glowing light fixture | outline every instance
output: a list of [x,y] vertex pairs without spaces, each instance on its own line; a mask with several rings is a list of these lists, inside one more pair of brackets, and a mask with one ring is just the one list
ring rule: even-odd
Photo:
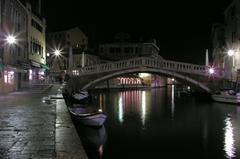
[[142,78],[150,76],[150,74],[148,73],[139,73],[139,77]]
[[8,43],[9,44],[15,44],[16,42],[16,38],[14,36],[10,35],[6,38],[6,40]]
[[234,49],[233,51],[232,49],[228,51],[228,56],[233,56],[234,54]]
[[55,56],[60,56],[61,55],[61,51],[57,49],[57,50],[54,51]]
[[209,72],[210,74],[214,74],[215,71],[214,68],[209,68]]

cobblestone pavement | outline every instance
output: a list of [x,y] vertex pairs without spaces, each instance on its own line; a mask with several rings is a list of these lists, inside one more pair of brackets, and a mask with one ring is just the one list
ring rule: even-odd
[[[0,98],[0,159],[48,159],[57,158],[55,147],[56,145],[56,141],[55,137],[56,131],[56,102],[44,103],[42,101],[42,97],[51,94],[56,94],[59,85],[55,85],[43,93],[34,91],[27,91],[17,92],[6,95],[1,95]],[[65,142],[58,138],[57,141],[63,144],[67,143],[67,138]],[[61,151],[65,152],[67,158],[68,151],[64,151],[64,146]],[[79,139],[77,135],[74,140]],[[79,158],[78,156],[73,158]]]
[[17,92],[6,95],[1,95],[0,98],[0,158],[18,159],[39,158],[43,159],[46,158],[55,158],[55,121],[56,116],[55,103],[50,103],[48,104],[41,101],[43,95],[56,91],[56,88],[52,88],[51,92],[47,92],[43,94],[39,93]]

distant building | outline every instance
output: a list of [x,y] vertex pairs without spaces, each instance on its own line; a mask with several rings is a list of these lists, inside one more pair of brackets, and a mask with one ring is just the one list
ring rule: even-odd
[[[88,46],[88,38],[77,26],[73,28],[61,31],[53,32],[47,34],[47,51],[49,55],[48,60],[52,72],[59,72],[59,70],[63,70],[61,71],[67,70],[78,64],[73,64],[74,59],[73,56],[73,49],[79,53],[83,53],[82,52],[87,50]],[[56,57],[54,53],[56,50],[60,50],[61,54],[59,57]],[[52,66],[56,66],[56,63],[61,63],[58,68]]]
[[[47,51],[49,55],[48,60],[47,60],[50,67],[51,73],[53,77],[56,77],[62,74],[62,72],[66,72],[68,70],[73,70],[77,68],[95,64],[99,63],[99,59],[98,57],[91,54],[88,50],[88,38],[78,27],[74,27],[74,28],[56,32],[52,32],[47,35]],[[60,50],[61,54],[60,56],[56,57],[55,53],[54,55],[55,50]],[[73,71],[74,74],[77,74],[76,71]]]
[[146,57],[159,58],[159,49],[155,43],[111,43],[107,44],[101,44],[99,47],[99,54],[102,58],[106,58],[110,60],[121,60],[133,58],[138,57]]
[[[240,40],[239,42],[240,36],[240,25],[239,21],[240,13],[240,1],[238,0],[233,0],[231,4],[228,6],[224,12],[224,24],[222,24],[214,25],[212,30],[213,50],[213,56],[214,64],[219,67],[223,68],[225,77],[230,79],[232,80],[236,80],[236,74],[238,69],[240,69]],[[228,53],[229,49],[234,51],[234,55],[229,57]]]
[[[0,0],[0,7],[1,5],[0,14],[0,38],[1,43],[0,50],[0,93],[6,93],[17,90],[21,89],[23,87],[27,87],[32,81],[33,71],[35,68],[34,64],[36,63],[39,69],[42,69],[42,66],[46,64],[45,51],[45,20],[39,17],[40,13],[37,18],[31,11],[31,5],[28,3],[25,5],[18,0]],[[36,21],[41,28],[42,26],[42,32],[36,31],[32,28],[37,25],[31,22]],[[16,39],[16,42],[12,44],[9,44],[6,39],[10,35]],[[44,72],[37,70],[36,73],[38,77],[39,73],[44,76]],[[41,75],[41,79],[35,79],[39,82],[42,79]],[[32,41],[36,41],[34,45],[32,45]],[[38,0],[38,5],[42,1]],[[36,57],[35,54],[39,54]],[[32,61],[35,62],[33,65]]]
[[84,51],[82,52],[81,50],[77,49],[73,49],[73,68],[75,68],[87,66],[97,64],[101,63],[100,62],[100,60],[98,56],[94,55],[90,52],[88,51]]
[[213,62],[213,66],[223,69],[224,68],[223,64],[224,60],[224,55],[225,48],[224,50],[225,42],[225,26],[222,24],[214,24],[212,27],[212,33],[211,37],[212,39],[212,43],[213,51],[212,49]]
[[48,51],[51,51],[51,49],[62,49],[69,48],[70,46],[73,48],[79,48],[83,50],[87,50],[88,44],[88,37],[77,27],[75,27],[73,28],[61,31],[53,32],[48,33],[47,35],[47,39]]

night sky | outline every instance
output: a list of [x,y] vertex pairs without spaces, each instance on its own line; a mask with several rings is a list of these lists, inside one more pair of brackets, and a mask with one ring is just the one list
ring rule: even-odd
[[205,50],[208,49],[211,56],[211,39],[210,37],[212,24],[216,22],[223,22],[223,13],[227,6],[232,0],[192,0],[191,2],[187,1],[171,1],[167,0],[163,1],[151,1],[153,0],[135,1],[116,0],[108,1],[72,0],[62,1],[42,0],[43,14],[47,21],[47,31],[49,32],[77,26],[89,37],[89,41],[90,47],[95,48],[100,43],[112,42],[115,33],[124,32],[130,34],[133,40],[140,39],[156,39],[160,50],[160,55],[167,59],[193,63],[204,64],[205,56]]

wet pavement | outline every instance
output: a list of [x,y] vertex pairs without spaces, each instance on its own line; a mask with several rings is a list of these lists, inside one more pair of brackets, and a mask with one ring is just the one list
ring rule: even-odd
[[46,89],[39,89],[39,91],[24,91],[11,93],[7,95],[1,95],[0,98],[0,158],[7,159],[43,159],[62,158],[66,159],[69,158],[74,159],[83,158],[87,158],[84,150],[68,113],[63,99],[59,99],[43,103],[42,101],[42,97],[57,93],[60,86],[55,84],[53,87]]

